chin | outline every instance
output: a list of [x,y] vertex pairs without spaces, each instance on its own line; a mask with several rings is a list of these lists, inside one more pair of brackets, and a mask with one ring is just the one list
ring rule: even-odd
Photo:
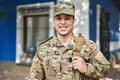
[[66,33],[60,33],[61,36],[66,36],[68,34]]

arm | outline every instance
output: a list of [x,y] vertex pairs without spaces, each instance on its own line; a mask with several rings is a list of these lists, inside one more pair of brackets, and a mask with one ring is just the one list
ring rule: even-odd
[[89,59],[85,61],[88,67],[87,72],[83,73],[86,75],[90,77],[92,77],[96,78],[105,76],[108,72],[110,68],[110,63],[109,62],[103,55],[96,47],[96,45],[92,42],[90,42],[87,47],[89,46],[90,48],[90,50],[88,50],[89,55],[88,53],[88,55]]
[[38,49],[33,59],[33,62],[30,69],[30,76],[31,80],[44,80],[45,76],[44,78],[45,74],[44,76],[44,70],[42,66],[42,58],[40,58],[38,54],[39,52],[39,51]]
[[82,47],[80,54],[80,56],[74,56],[72,59],[73,68],[79,70],[79,72],[83,74],[84,75],[88,76],[92,78],[97,78],[102,77],[106,74],[107,74],[110,68],[110,64],[103,55],[96,47],[96,46],[93,42],[88,40],[87,42],[86,40]]
[[95,54],[97,55],[93,55],[91,59],[89,60],[91,61],[86,63],[88,67],[88,69],[86,73],[85,74],[85,75],[96,78],[97,77],[101,77],[105,76],[108,72],[110,68],[110,64],[103,55],[100,51],[95,51],[96,52],[98,53],[94,53],[94,52],[94,50],[91,54]]

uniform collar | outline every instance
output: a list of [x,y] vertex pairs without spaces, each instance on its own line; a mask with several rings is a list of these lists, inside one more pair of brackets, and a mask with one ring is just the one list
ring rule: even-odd
[[[53,38],[54,47],[55,46],[60,47],[64,47],[64,46],[58,38],[56,34]],[[70,42],[69,45],[73,45],[74,43],[75,36],[73,34],[73,38]]]
[[57,35],[56,34],[53,38],[53,40],[54,46],[63,47],[65,45],[62,45],[62,44],[58,38],[57,39]]

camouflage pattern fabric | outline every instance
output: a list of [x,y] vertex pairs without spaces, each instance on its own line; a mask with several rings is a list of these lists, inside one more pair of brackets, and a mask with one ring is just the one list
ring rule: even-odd
[[73,15],[74,17],[75,13],[75,8],[73,4],[68,2],[59,2],[55,5],[54,10],[54,16],[64,13],[66,14]]
[[[33,62],[31,66],[30,73],[31,80],[75,80],[75,72],[72,66],[71,61],[72,54],[74,47],[74,41],[76,37],[74,37],[74,40],[66,46],[62,45],[62,44],[55,35],[54,37],[53,37],[42,43],[38,46],[37,51],[33,59]],[[105,58],[101,52],[97,49],[95,44],[91,41],[87,39],[85,39],[84,44],[83,42],[82,49],[80,51],[80,57],[82,57],[85,61],[88,66],[88,71],[85,73],[80,73],[80,79],[78,80],[98,80],[99,77],[103,77],[106,73],[107,74],[110,68],[110,64]]]

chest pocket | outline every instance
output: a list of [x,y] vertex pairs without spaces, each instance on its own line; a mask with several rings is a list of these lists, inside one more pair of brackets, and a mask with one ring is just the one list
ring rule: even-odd
[[43,66],[45,71],[46,77],[46,79],[51,80],[56,80],[54,79],[60,80],[58,79],[62,80],[66,80],[62,78],[67,78],[65,79],[69,78],[69,80],[72,80],[73,71],[72,64],[69,62],[61,60],[63,61],[61,61],[55,58],[58,58],[54,56],[55,57],[49,57],[51,58],[46,57],[48,58],[44,60],[44,65]]
[[43,65],[44,63],[43,67],[45,71],[46,79],[47,80],[51,80],[51,78],[55,78],[57,73],[58,72],[60,71],[58,71],[59,69],[60,64],[56,64],[56,62],[52,62],[52,59],[50,58],[48,58],[44,60]]

